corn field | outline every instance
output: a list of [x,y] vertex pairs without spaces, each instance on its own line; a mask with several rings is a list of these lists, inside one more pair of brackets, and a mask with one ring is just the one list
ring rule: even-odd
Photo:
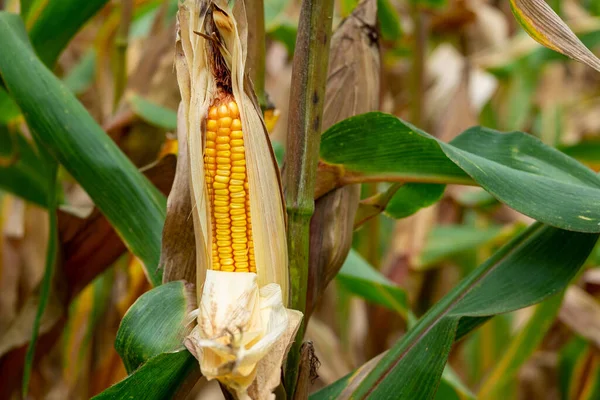
[[212,399],[585,400],[600,399],[600,109],[600,0],[0,0],[0,399]]

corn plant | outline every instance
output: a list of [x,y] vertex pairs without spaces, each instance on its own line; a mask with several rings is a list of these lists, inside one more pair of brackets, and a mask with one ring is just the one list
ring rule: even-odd
[[[65,354],[77,354],[76,364],[86,357],[85,340],[74,346],[79,318],[87,314],[90,339],[109,303],[119,313],[111,341],[119,358],[105,363],[122,367],[122,374],[107,375],[77,393],[97,399],[145,398],[152,399],[184,398],[197,390],[197,382],[216,381],[223,396],[235,399],[475,399],[510,398],[514,378],[559,317],[567,326],[582,326],[570,316],[586,314],[580,307],[591,296],[573,283],[594,251],[600,230],[600,180],[583,154],[592,144],[558,145],[518,130],[506,132],[482,126],[472,127],[449,139],[425,131],[423,81],[428,13],[440,6],[431,1],[410,1],[400,7],[388,0],[303,0],[296,3],[297,24],[266,17],[280,3],[260,0],[210,0],[144,1],[8,0],[0,14],[0,185],[4,198],[39,208],[49,217],[44,269],[37,288],[3,329],[0,349],[1,395],[42,397],[40,362],[63,337]],[[470,259],[462,280],[425,306],[376,267],[382,216],[401,221],[444,201],[447,185],[477,188],[477,207],[504,205],[529,219],[503,230],[495,226],[472,230],[439,227],[437,247],[410,262],[422,270],[458,254]],[[309,321],[327,310],[326,301],[336,298],[335,318],[348,354],[350,296],[359,297],[387,312],[405,328],[388,347],[386,331],[372,336],[374,350],[351,370],[315,387],[319,362],[337,364],[314,351],[321,343],[310,334]],[[579,38],[547,3],[541,0],[509,0],[516,21],[539,45],[533,49],[544,54],[520,60],[532,80],[540,63],[562,53],[591,71],[600,71],[600,61],[587,47],[596,36]],[[451,353],[508,313],[536,305],[533,313],[477,385],[470,385],[452,369]],[[408,10],[413,24],[410,122],[384,111],[383,48],[395,52],[401,46],[398,9]],[[267,94],[265,37],[284,44],[293,57],[284,153],[270,135],[278,110]],[[574,328],[580,334],[560,351],[564,398],[595,398],[594,373],[576,368],[579,362],[598,367],[594,335]],[[58,58],[82,27],[92,25],[97,14],[105,13],[106,23],[98,30],[97,47],[66,75]],[[99,110],[85,104],[94,74],[101,82],[106,71],[88,69],[96,64],[111,68],[112,86]],[[143,41],[141,60],[132,74],[128,47],[136,32],[145,31],[163,39]],[[119,265],[124,262],[128,277],[126,299],[110,299]],[[444,241],[465,234],[474,245],[444,247]],[[97,310],[85,312],[86,296],[102,299]],[[152,99],[153,87],[168,88],[170,99]],[[505,126],[528,119],[527,111],[516,110]],[[417,236],[418,226],[398,225],[402,235]],[[77,204],[73,193],[89,195],[88,208]],[[140,128],[142,147],[126,141]],[[502,77],[512,66],[489,67]],[[16,208],[0,220],[7,224]],[[484,258],[473,249],[485,247]],[[162,71],[151,75],[148,66]]]

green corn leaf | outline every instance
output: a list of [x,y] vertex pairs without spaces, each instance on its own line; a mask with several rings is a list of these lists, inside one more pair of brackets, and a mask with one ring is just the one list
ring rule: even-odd
[[562,349],[559,356],[559,378],[562,395],[561,399],[593,400],[600,397],[600,356],[597,351],[596,347],[580,337],[575,337],[565,346]]
[[557,148],[569,156],[574,158],[588,166],[596,170],[600,169],[600,140],[592,138],[588,139],[584,139],[579,143],[567,146],[560,146]]
[[380,305],[398,313],[406,319],[408,315],[407,297],[404,290],[396,285],[376,270],[355,251],[351,249],[345,262],[336,277],[337,281],[349,292],[359,296],[372,303]]
[[400,19],[390,0],[377,0],[378,12],[378,18],[382,35],[387,40],[395,41],[399,39],[402,33]]
[[281,142],[277,141],[271,141],[272,145],[274,154],[278,164],[281,167],[283,164],[285,151],[285,147]]
[[91,85],[95,76],[96,68],[96,53],[94,49],[90,49],[83,55],[79,61],[69,72],[63,79],[64,84],[75,94],[78,95],[84,93]]
[[192,355],[186,350],[175,351],[177,352],[162,353],[152,358],[132,374],[122,381],[112,386],[93,398],[95,400],[133,399],[156,400],[161,400],[174,398],[179,388],[190,378],[192,386],[195,381],[194,376],[199,377],[198,364]]
[[456,226],[436,226],[429,234],[424,248],[415,260],[415,268],[424,269],[458,254],[478,248],[494,240],[502,234],[502,229],[498,227],[491,227],[484,229],[479,227],[458,225]]
[[553,323],[558,313],[565,292],[556,295],[536,306],[536,310],[526,324],[512,340],[493,370],[489,373],[478,393],[478,397],[484,399],[501,399],[506,397],[500,394],[503,388],[509,383],[515,380],[519,369],[536,350]]
[[109,0],[48,0],[29,31],[32,44],[40,58],[47,66],[52,67],[55,63],[59,55],[82,26],[106,4]]
[[36,1],[37,0],[20,0],[20,11],[23,19],[26,20],[26,18],[32,6]]
[[185,323],[190,311],[194,308],[191,299],[195,298],[195,292],[188,287],[183,281],[175,281],[157,287],[139,297],[126,313],[121,322],[115,342],[115,347],[122,359],[127,371],[131,373],[151,358],[162,353],[173,351],[182,348],[184,337],[189,330]]
[[386,190],[361,201],[355,219],[355,226],[360,225],[372,218],[376,217],[383,211],[388,217],[396,219],[402,219],[414,214],[423,208],[429,207],[439,201],[443,195],[446,185],[411,183],[397,183],[389,186]]
[[43,316],[50,297],[55,266],[57,260],[58,246],[57,203],[57,193],[55,189],[57,186],[57,179],[58,165],[54,159],[44,150],[42,150],[43,168],[48,183],[47,196],[47,203],[49,222],[49,230],[44,273],[40,287],[39,302],[33,326],[31,339],[28,345],[23,372],[22,390],[23,398],[27,398],[27,394],[29,387],[29,382],[34,360],[36,345]]
[[272,25],[267,33],[269,37],[281,43],[286,47],[288,54],[294,54],[296,41],[297,30],[297,26],[289,21],[283,20]]
[[[322,136],[320,154],[322,159],[330,164],[343,164],[347,175],[355,174],[365,178],[380,177],[384,180],[409,182],[473,184],[472,179],[446,156],[434,138],[408,126],[396,117],[378,112],[373,112],[349,118],[330,127]],[[363,135],[367,130],[370,135]]]
[[270,31],[272,27],[276,25],[281,17],[288,4],[289,0],[264,0],[265,23],[267,31]]
[[475,400],[476,398],[469,388],[464,384],[449,365],[447,365],[443,373],[441,382],[435,397],[435,400]]
[[128,101],[131,106],[134,113],[143,120],[148,123],[157,127],[172,131],[176,130],[177,124],[177,112],[151,102],[136,94],[129,96]]
[[[342,165],[344,169],[344,178],[351,182],[372,180],[435,183],[479,184],[500,201],[522,213],[547,224],[564,229],[585,232],[600,232],[600,209],[597,205],[600,197],[600,180],[593,171],[529,135],[520,132],[504,133],[480,127],[469,129],[449,143],[442,142],[413,126],[393,116],[380,113],[369,113],[347,119],[331,127],[322,135],[321,156],[326,163]],[[363,135],[368,130],[371,134]]]
[[[309,396],[309,400],[337,400],[340,393],[353,382],[360,380],[375,367],[376,363],[383,355],[383,354],[368,362],[355,371]],[[454,372],[449,365],[445,367],[435,400],[475,400],[475,396],[466,386]]]
[[[163,1],[152,1],[136,5],[129,33],[129,39],[138,39],[149,35],[159,13],[160,8]],[[164,26],[167,26],[170,22],[174,20],[178,9],[179,0],[167,0],[168,4],[165,12],[163,16],[163,20]]]
[[501,314],[489,319],[476,330],[469,334],[462,344],[465,363],[467,366],[466,374],[469,382],[482,382],[485,377],[487,372],[493,368],[497,360],[501,358],[505,349],[509,342],[512,334],[512,329],[511,324],[513,319],[511,314]]
[[446,185],[431,184],[408,183],[401,186],[392,197],[385,208],[385,214],[393,218],[398,219],[405,218],[415,213],[421,209],[428,207],[438,202],[442,198]]
[[526,32],[535,40],[544,46],[550,49],[563,54],[571,58],[583,63],[600,72],[600,61],[581,41],[544,0],[510,0],[511,8],[516,19]]
[[141,296],[130,308],[122,320],[115,343],[115,347],[123,361],[129,376],[121,382],[106,390],[96,398],[101,399],[124,398],[140,398],[157,399],[170,398],[187,379],[195,382],[198,377],[198,363],[194,358],[183,346],[183,339],[191,330],[189,314],[195,307],[195,290],[183,281],[174,281],[155,288]]
[[536,223],[503,247],[483,264],[470,274],[421,318],[412,329],[385,354],[371,371],[350,381],[348,385],[339,385],[335,394],[338,399],[392,398],[400,400],[407,399],[413,400],[432,399],[435,395],[452,343],[493,315],[508,312],[534,304],[562,290],[575,275],[595,245],[599,235],[565,231]]
[[6,125],[0,125],[0,188],[5,191],[16,195],[26,200],[43,207],[48,206],[48,199],[49,185],[47,177],[45,173],[45,165],[29,142],[18,132],[11,132]]
[[580,337],[576,336],[560,349],[558,369],[559,379],[559,384],[561,391],[561,399],[566,399],[577,398],[577,393],[579,393],[581,385],[585,385],[586,381],[584,374],[585,368],[582,367],[589,362],[589,351],[591,347],[587,341]]
[[5,125],[15,121],[20,115],[20,111],[17,105],[4,88],[0,86],[0,124]]
[[441,8],[447,5],[447,0],[410,0],[411,3],[416,4],[422,7],[427,8]]
[[162,227],[164,223],[166,203],[164,196],[144,177],[99,126],[68,89],[45,67],[31,50],[24,33],[24,28],[18,16],[0,11],[0,39],[2,50],[0,57],[0,73],[10,93],[19,105],[36,140],[49,151],[80,184],[91,197],[96,205],[114,227],[131,251],[142,260],[152,283],[158,286],[161,282],[161,272],[156,269],[159,261]]

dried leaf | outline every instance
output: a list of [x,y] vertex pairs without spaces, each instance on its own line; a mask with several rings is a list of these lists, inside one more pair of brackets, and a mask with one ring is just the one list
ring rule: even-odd
[[[10,325],[0,338],[0,357],[4,356],[5,354],[14,349],[29,343],[33,330],[33,325],[36,315],[39,303],[39,295],[36,294],[29,297],[16,318]],[[42,318],[39,331],[40,335],[49,331],[62,316],[64,312],[63,304],[54,291],[50,294],[46,308]]]
[[600,347],[600,304],[590,295],[580,288],[572,285],[567,289],[562,306],[559,312],[559,319],[576,333],[592,342],[598,347]]
[[563,54],[573,59],[583,63],[600,72],[600,61],[581,41],[544,0],[510,0],[511,8],[517,20],[528,34],[535,40],[544,46]]
[[312,341],[305,341],[302,345],[300,351],[300,362],[297,383],[297,389],[293,396],[294,399],[299,400],[303,400],[309,398],[309,390],[310,384],[318,377],[316,370],[319,365],[319,361],[316,356],[314,347]]
[[[58,216],[59,235],[64,261],[63,266],[68,289],[68,297],[72,298],[90,282],[126,251],[126,247],[105,217],[96,208],[88,218],[84,219],[59,211]],[[175,155],[168,155],[156,163],[142,170],[146,176],[163,194],[168,194],[175,175]],[[85,268],[80,267],[85,264]]]

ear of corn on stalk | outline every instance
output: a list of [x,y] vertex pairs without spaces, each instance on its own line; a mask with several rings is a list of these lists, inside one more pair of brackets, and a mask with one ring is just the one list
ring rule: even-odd
[[[376,35],[377,13],[377,0],[361,0],[352,13],[335,31],[331,39],[331,48],[322,127],[324,131],[336,123],[346,118],[378,109],[380,80],[379,73],[380,65],[378,39]],[[317,179],[315,210],[311,220],[310,265],[318,272],[309,276],[306,316],[310,315],[314,306],[324,290],[340,269],[349,252],[352,242],[352,229],[360,198],[360,185],[349,185],[331,190],[330,183],[335,182],[336,166],[329,175],[322,164]]]
[[218,379],[239,399],[273,399],[272,391],[280,382],[280,367],[302,316],[300,312],[286,309],[288,294],[287,246],[285,237],[285,218],[279,174],[258,105],[245,74],[245,50],[243,32],[223,0],[186,0],[180,6],[176,65],[186,129],[190,168],[192,208],[196,244],[197,284],[199,307],[195,312],[198,324],[186,339],[185,345],[199,361],[202,373],[209,379]]

